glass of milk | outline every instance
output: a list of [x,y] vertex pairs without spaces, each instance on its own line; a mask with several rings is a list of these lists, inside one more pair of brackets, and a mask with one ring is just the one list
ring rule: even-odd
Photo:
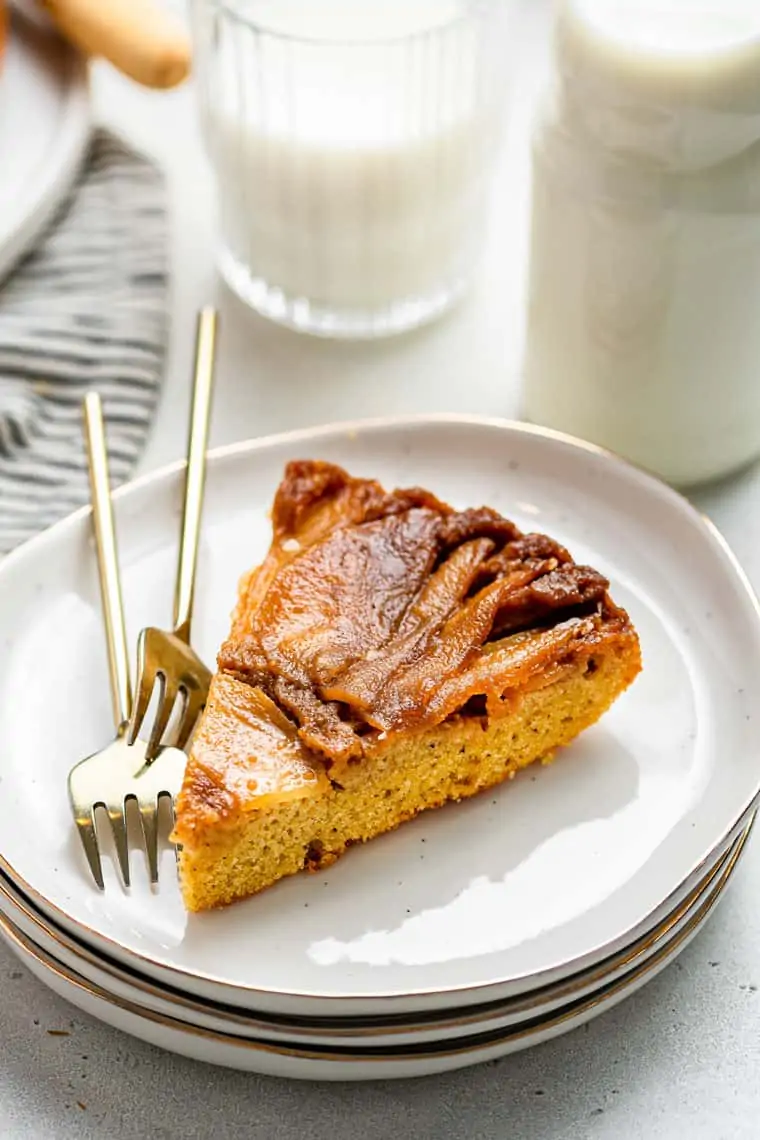
[[230,287],[262,315],[299,330],[328,336],[373,337],[404,331],[433,319],[451,306],[472,280],[484,239],[490,186],[504,110],[512,0],[193,0],[196,64],[205,140],[217,178],[221,228],[220,268]]

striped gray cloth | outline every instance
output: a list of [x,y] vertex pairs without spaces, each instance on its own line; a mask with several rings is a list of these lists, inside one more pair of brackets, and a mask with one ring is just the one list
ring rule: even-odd
[[89,500],[81,423],[81,401],[88,388],[96,388],[103,396],[113,483],[128,478],[148,433],[161,382],[167,338],[167,238],[163,178],[151,164],[107,132],[95,132],[77,185],[38,247],[0,288],[0,555]]

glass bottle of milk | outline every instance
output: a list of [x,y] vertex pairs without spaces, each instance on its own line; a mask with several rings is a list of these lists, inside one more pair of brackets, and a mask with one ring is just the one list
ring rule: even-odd
[[272,319],[304,331],[326,335],[366,337],[401,331],[430,320],[449,307],[469,284],[482,244],[491,178],[504,108],[513,0],[193,0],[198,85],[206,145],[215,170],[221,221],[220,267],[228,283],[249,304]]
[[533,142],[533,206],[523,410],[526,418],[606,446],[681,487],[709,480],[745,465],[760,453],[760,3],[756,0],[559,0],[554,37],[555,81],[540,111]]

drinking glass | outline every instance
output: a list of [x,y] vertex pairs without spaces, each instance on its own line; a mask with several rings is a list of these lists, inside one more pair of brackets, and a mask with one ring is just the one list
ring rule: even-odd
[[262,315],[300,330],[329,336],[370,337],[399,332],[429,321],[452,305],[472,279],[483,244],[492,177],[502,126],[508,79],[513,0],[193,0],[193,20],[203,133],[217,181],[221,231],[219,265],[230,287]]

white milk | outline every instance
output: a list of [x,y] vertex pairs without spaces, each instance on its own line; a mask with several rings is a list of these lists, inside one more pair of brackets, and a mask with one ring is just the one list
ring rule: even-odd
[[559,6],[556,41],[557,88],[547,100],[535,133],[532,236],[524,401],[526,417],[611,448],[679,485],[716,478],[760,454],[760,4],[752,0],[566,0]]
[[260,30],[223,20],[218,49],[202,63],[206,137],[218,179],[224,248],[221,265],[234,286],[255,306],[274,318],[319,331],[373,333],[414,324],[447,306],[469,279],[479,248],[503,100],[500,82],[508,68],[497,39],[502,20],[487,11],[510,7],[501,0],[481,5],[482,14],[475,19],[466,0],[396,0],[365,4],[326,0],[316,4],[293,0],[261,0],[244,9]]

